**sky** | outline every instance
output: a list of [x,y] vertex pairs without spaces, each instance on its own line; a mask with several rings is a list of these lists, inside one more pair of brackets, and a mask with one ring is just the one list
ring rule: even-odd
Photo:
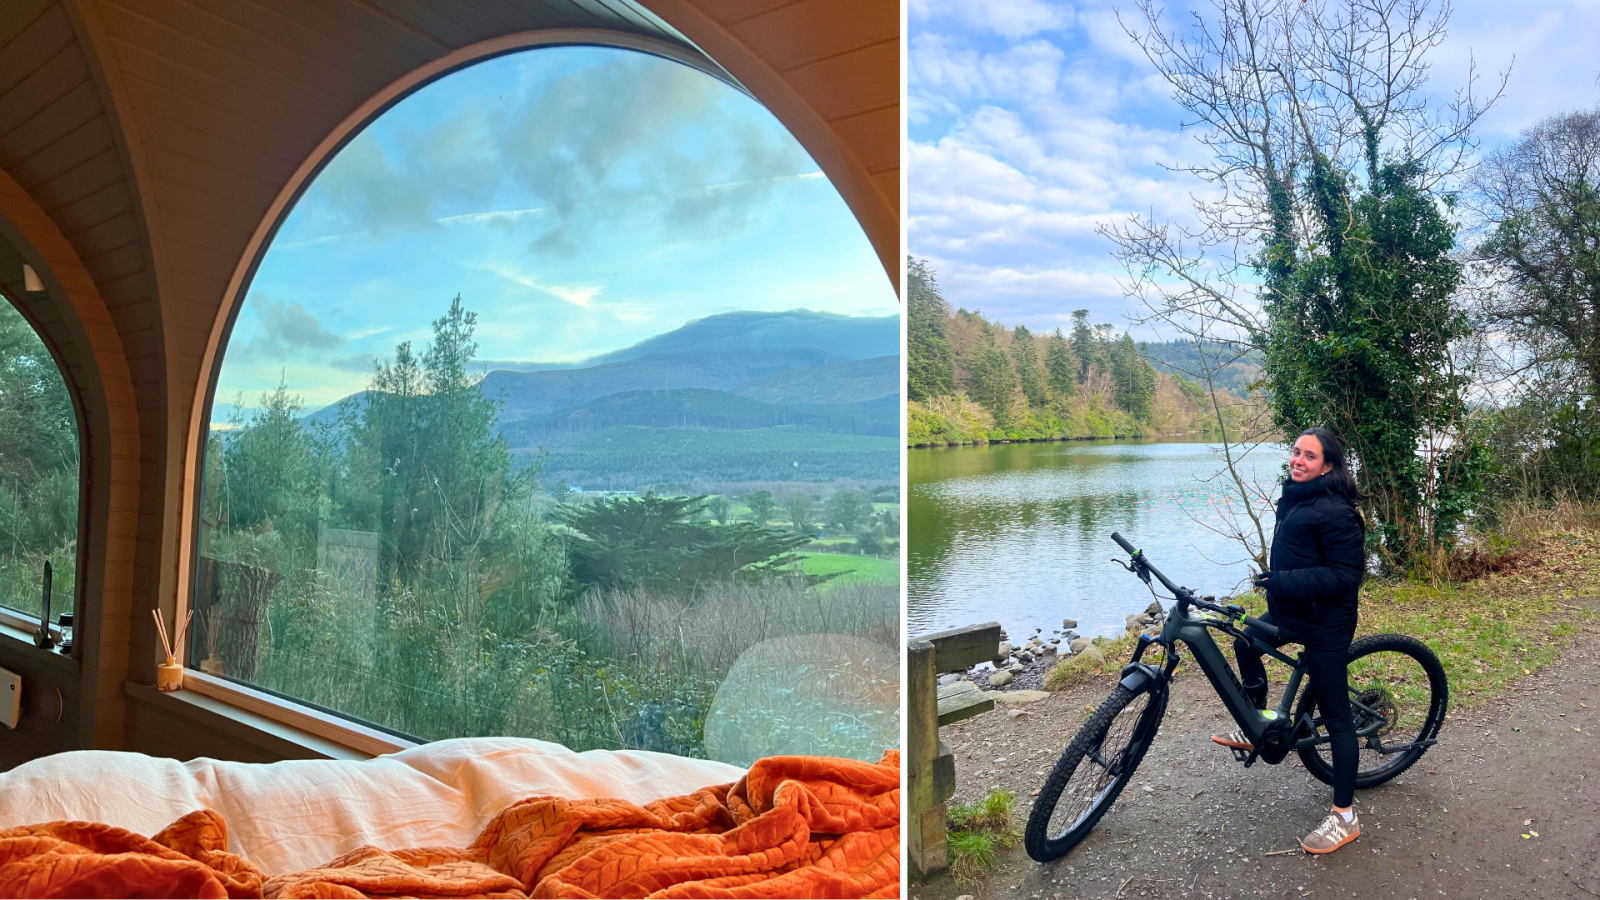
[[368,386],[375,358],[387,358],[401,340],[423,345],[455,295],[478,314],[478,357],[487,367],[510,368],[532,362],[572,362],[624,347],[719,311],[804,309],[879,317],[898,312],[897,296],[864,233],[827,178],[781,124],[755,100],[706,74],[654,56],[606,47],[541,48],[492,59],[447,76],[408,97],[370,124],[329,162],[286,218],[250,285],[218,374],[219,420],[241,391],[247,408],[282,378],[312,411]]
[[[1191,194],[1204,186],[1171,168],[1202,157],[1203,147],[1179,126],[1184,116],[1153,68],[1121,28],[1116,11],[1140,15],[1131,0],[908,0],[908,251],[931,262],[946,300],[1011,325],[1022,323],[1035,330],[1070,326],[1070,310],[1088,307],[1094,320],[1127,329],[1140,304],[1122,294],[1123,271],[1094,227],[1138,213],[1176,222],[1192,221]],[[1568,0],[1522,4],[1472,0],[1455,4],[1447,42],[1433,53],[1432,85],[1444,96],[1465,83],[1469,65],[1475,61],[1484,84],[1509,67],[1511,78],[1503,98],[1478,124],[1484,150],[1507,144],[1521,131],[1553,113],[1600,104],[1600,1]],[[1172,0],[1168,15],[1210,6],[1209,0]],[[1139,340],[1166,337],[1149,325],[1132,330]]]

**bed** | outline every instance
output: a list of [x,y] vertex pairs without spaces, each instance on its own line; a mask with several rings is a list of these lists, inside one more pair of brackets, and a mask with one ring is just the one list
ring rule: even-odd
[[[876,764],[816,757],[774,757],[756,762],[748,771],[728,764],[642,751],[571,751],[557,744],[518,738],[471,738],[436,742],[365,761],[316,760],[255,764],[199,759],[188,762],[113,751],[76,751],[45,757],[0,774],[0,893],[132,894],[149,885],[177,894],[216,875],[213,896],[356,896],[483,893],[559,896],[898,896],[899,764],[894,751]],[[150,863],[132,875],[112,863],[132,858]],[[84,870],[80,877],[57,865],[64,858]]]

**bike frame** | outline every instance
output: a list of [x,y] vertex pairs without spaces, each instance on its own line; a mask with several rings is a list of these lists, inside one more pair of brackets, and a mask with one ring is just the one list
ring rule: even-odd
[[[1275,720],[1291,720],[1293,704],[1305,675],[1306,665],[1302,654],[1293,658],[1232,625],[1229,621],[1206,615],[1192,615],[1181,600],[1171,610],[1160,635],[1154,639],[1141,641],[1132,661],[1137,663],[1145,650],[1154,643],[1164,645],[1167,658],[1162,671],[1169,678],[1178,661],[1176,642],[1181,641],[1188,646],[1194,659],[1245,736],[1253,743],[1258,742],[1266,728]],[[1289,666],[1291,670],[1287,687],[1271,717],[1264,717],[1247,695],[1235,671],[1210,633],[1211,628],[1247,640],[1256,650]],[[1381,728],[1384,716],[1379,712],[1360,702],[1354,689],[1350,689],[1352,710],[1371,713],[1368,726],[1355,732],[1358,738],[1370,738]],[[1295,734],[1303,727],[1310,736],[1298,738],[1290,747],[1294,750],[1329,742],[1316,736],[1315,722],[1308,720],[1297,723]]]
[[[1273,626],[1244,615],[1238,607],[1227,608],[1203,601],[1188,589],[1173,583],[1147,562],[1142,552],[1134,548],[1115,532],[1111,537],[1131,555],[1131,564],[1121,563],[1148,585],[1152,575],[1173,593],[1175,599],[1159,637],[1141,636],[1129,666],[1138,666],[1144,651],[1153,644],[1161,644],[1167,653],[1158,688],[1164,691],[1178,662],[1177,642],[1188,644],[1195,660],[1246,737],[1259,747],[1265,731],[1280,721],[1291,721],[1292,706],[1307,668],[1302,654],[1292,658],[1233,625],[1235,612],[1242,623],[1275,631]],[[1210,634],[1211,628],[1248,641],[1255,649],[1291,667],[1290,680],[1276,710],[1264,716],[1249,699],[1237,675]],[[1359,701],[1356,689],[1349,689],[1352,712],[1368,712],[1368,725],[1355,731],[1357,739],[1366,739],[1368,748],[1388,753],[1408,748],[1384,748],[1375,736],[1384,723],[1383,713]],[[1296,739],[1289,749],[1300,750],[1329,742],[1327,738],[1317,738],[1316,722],[1307,716],[1293,726],[1292,734],[1306,734]],[[1225,614],[1226,618],[1190,614],[1192,606]]]

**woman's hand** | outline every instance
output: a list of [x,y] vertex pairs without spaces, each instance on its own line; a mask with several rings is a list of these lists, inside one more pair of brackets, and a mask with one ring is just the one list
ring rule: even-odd
[[1266,591],[1269,585],[1270,571],[1259,573],[1253,576],[1252,583],[1256,589]]

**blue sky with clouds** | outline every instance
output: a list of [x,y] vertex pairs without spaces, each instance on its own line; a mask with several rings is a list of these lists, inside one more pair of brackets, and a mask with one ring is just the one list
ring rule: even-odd
[[[1194,178],[1169,170],[1200,155],[1203,148],[1179,127],[1182,115],[1161,79],[1117,23],[1117,9],[1140,15],[1129,0],[908,0],[908,252],[931,261],[947,299],[1005,322],[1048,329],[1069,324],[1071,309],[1090,308],[1096,320],[1126,328],[1135,302],[1124,298],[1118,283],[1122,273],[1095,225],[1139,212],[1179,222],[1191,220],[1191,193],[1201,188]],[[1487,80],[1510,65],[1511,79],[1504,98],[1479,124],[1484,148],[1499,146],[1550,113],[1600,104],[1600,7],[1591,0],[1558,0],[1526,5],[1476,0],[1456,3],[1448,41],[1434,53],[1433,85],[1444,95],[1464,83],[1472,59]],[[1169,16],[1211,7],[1208,1],[1169,3]],[[1147,325],[1135,337],[1159,338]]]
[[282,376],[312,410],[367,386],[374,358],[388,355],[399,340],[423,342],[456,293],[479,315],[479,358],[496,367],[528,362],[570,362],[624,347],[719,311],[807,308],[856,316],[897,313],[897,297],[864,233],[830,183],[784,127],[756,101],[705,74],[653,56],[613,48],[536,49],[490,60],[446,77],[407,98],[365,129],[328,164],[286,219],[252,282],[219,373],[217,399],[226,406],[242,391],[249,407]]

